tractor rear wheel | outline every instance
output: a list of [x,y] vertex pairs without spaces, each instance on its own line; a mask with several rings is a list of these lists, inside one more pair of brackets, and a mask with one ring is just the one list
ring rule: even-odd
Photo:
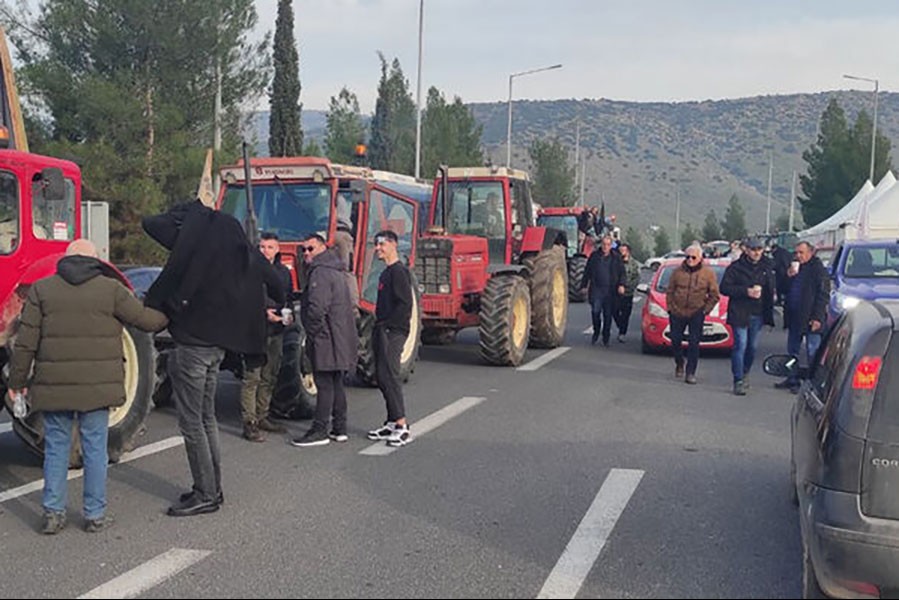
[[518,275],[508,275],[498,274],[488,280],[481,297],[479,320],[479,343],[482,357],[491,364],[516,366],[521,363],[529,340],[531,325],[531,298],[527,281]]
[[560,245],[550,249],[542,251],[535,256],[524,259],[524,264],[528,267],[531,302],[531,322],[530,345],[537,348],[555,348],[563,343],[567,322],[569,283],[564,250]]
[[587,258],[582,255],[575,255],[568,260],[568,288],[569,302],[578,303],[586,302],[586,294],[580,287],[582,282],[587,261]]
[[[414,367],[418,357],[421,344],[422,330],[420,300],[420,294],[414,274],[411,278],[413,304],[409,322],[409,332],[400,357],[400,374],[402,382],[407,382],[414,371]],[[374,332],[375,318],[373,314],[363,311],[358,323],[359,351],[356,373],[357,379],[366,385],[377,386],[377,377],[373,338]]]

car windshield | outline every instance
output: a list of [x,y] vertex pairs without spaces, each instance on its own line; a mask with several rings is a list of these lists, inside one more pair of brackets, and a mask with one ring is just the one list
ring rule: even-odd
[[[252,185],[253,202],[259,231],[272,232],[278,235],[280,241],[296,241],[304,239],[307,234],[328,230],[330,221],[331,189],[329,183],[297,182],[287,183],[276,181],[272,183]],[[229,184],[222,199],[221,210],[243,223],[247,215],[247,207],[244,184]]]
[[[669,265],[661,270],[655,284],[655,290],[658,292],[663,293],[667,292],[668,283],[675,269],[680,268],[680,265]],[[709,268],[712,269],[719,284],[727,267],[724,265],[705,265]]]
[[850,247],[846,257],[844,269],[845,278],[899,278],[899,244],[894,243],[881,246]]

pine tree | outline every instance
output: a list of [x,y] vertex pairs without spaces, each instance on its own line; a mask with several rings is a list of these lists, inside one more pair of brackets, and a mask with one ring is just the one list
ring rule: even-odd
[[476,166],[483,163],[483,154],[480,144],[482,126],[477,123],[470,111],[457,95],[452,104],[448,104],[443,94],[435,87],[431,87],[428,91],[426,107],[422,121],[422,174],[427,177],[435,175],[440,164],[451,166]]
[[270,156],[295,156],[303,154],[303,133],[301,125],[301,114],[302,106],[299,102],[301,87],[299,79],[299,60],[293,33],[294,23],[292,0],[279,0],[273,51],[274,75],[270,96],[269,149]]
[[662,256],[671,251],[672,244],[666,230],[662,227],[655,231],[654,241],[654,250],[655,256]]
[[305,148],[303,150],[303,155],[306,156],[319,157],[323,156],[322,150],[317,140],[315,139],[309,139],[306,144]]
[[729,240],[740,240],[746,237],[747,233],[747,229],[745,219],[745,212],[736,194],[734,194],[729,198],[728,208],[725,214],[725,217],[721,224],[722,234],[723,238]]
[[638,230],[632,226],[629,226],[625,233],[624,240],[630,247],[632,256],[637,260],[643,263],[649,256],[642,236]]
[[685,247],[691,244],[695,241],[702,241],[702,236],[700,232],[694,228],[691,223],[687,223],[682,232],[681,239],[681,246]]
[[409,83],[403,73],[398,59],[394,59],[389,68],[385,57],[379,52],[381,64],[381,78],[379,82],[375,111],[371,124],[369,159],[372,168],[407,174],[412,174],[414,170],[415,150],[415,105],[409,92]]
[[785,232],[789,230],[789,215],[787,209],[782,209],[781,213],[778,216],[775,221],[775,230],[778,232]]
[[722,235],[719,221],[713,208],[706,215],[701,237],[704,241],[709,242],[722,239]]
[[567,147],[558,140],[535,139],[529,149],[530,158],[533,164],[532,175],[534,200],[544,206],[572,206],[575,200],[574,183],[575,167],[570,164]]
[[329,159],[334,162],[344,164],[352,164],[355,159],[356,145],[365,141],[365,129],[360,112],[357,96],[344,86],[336,97],[331,96],[327,118],[327,127],[324,142],[326,153]]

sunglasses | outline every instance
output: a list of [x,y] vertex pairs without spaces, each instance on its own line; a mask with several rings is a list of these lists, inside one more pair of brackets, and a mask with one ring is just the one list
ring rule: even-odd
[[310,246],[300,246],[302,247],[298,247],[301,251],[303,253],[310,253],[314,251],[314,247]]
[[700,260],[701,258],[700,256],[694,255],[686,255],[686,259],[689,260]]

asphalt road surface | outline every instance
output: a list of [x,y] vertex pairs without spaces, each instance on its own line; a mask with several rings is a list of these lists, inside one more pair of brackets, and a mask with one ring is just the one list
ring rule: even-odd
[[[0,597],[380,597],[403,598],[651,597],[758,598],[798,597],[800,589],[800,551],[797,518],[788,496],[789,413],[792,397],[771,387],[775,381],[754,368],[751,393],[742,399],[731,395],[728,357],[702,357],[695,387],[675,380],[670,356],[642,356],[639,346],[640,303],[635,308],[628,342],[607,348],[589,345],[587,305],[572,305],[565,351],[528,351],[529,370],[483,366],[478,356],[476,332],[464,332],[452,347],[426,347],[405,393],[415,442],[391,452],[365,439],[365,431],[383,422],[385,409],[377,389],[349,388],[350,442],[304,449],[287,446],[284,436],[271,436],[263,445],[240,438],[237,381],[223,374],[217,397],[222,434],[225,506],[217,513],[187,518],[168,518],[164,510],[191,483],[173,409],[155,409],[138,455],[109,469],[109,506],[117,521],[110,530],[90,535],[80,530],[81,480],[76,473],[69,486],[69,527],[57,536],[40,536],[40,463],[8,429],[8,414],[0,419]],[[779,331],[762,333],[760,355],[782,350],[786,337]],[[304,432],[309,422],[289,423],[293,435]]]

